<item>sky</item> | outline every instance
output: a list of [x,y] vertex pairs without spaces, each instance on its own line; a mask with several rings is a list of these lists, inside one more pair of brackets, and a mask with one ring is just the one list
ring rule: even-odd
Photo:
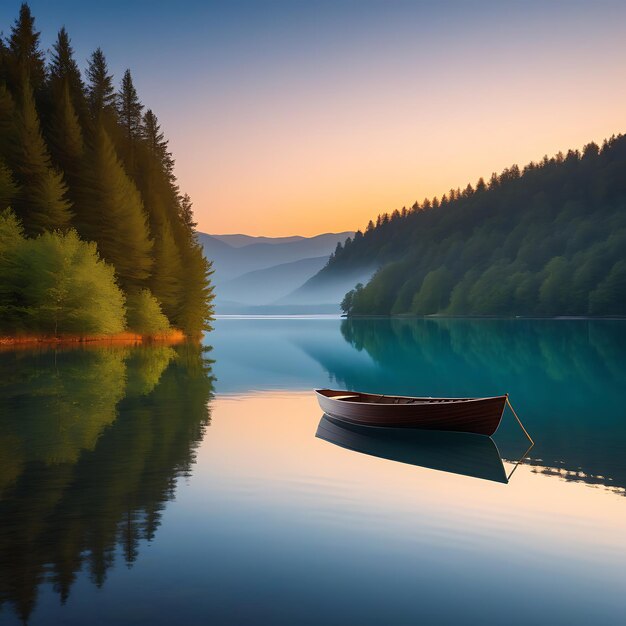
[[[516,163],[520,164],[626,131],[626,1],[459,1],[252,1],[72,0],[34,0],[30,3],[45,49],[50,47],[60,26],[66,25],[82,69],[93,48],[102,47],[117,81],[129,67],[143,103],[157,114],[174,154],[180,187],[192,196],[199,230],[211,233],[241,233],[270,236],[309,235],[362,228],[379,213],[392,211],[474,181]],[[19,10],[19,2],[1,0],[0,27],[6,36]]]

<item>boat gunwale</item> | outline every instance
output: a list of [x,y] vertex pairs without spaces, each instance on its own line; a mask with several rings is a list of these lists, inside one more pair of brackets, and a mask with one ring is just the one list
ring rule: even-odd
[[[437,400],[446,400],[452,403],[466,403],[490,400],[498,400],[508,398],[508,393],[501,395],[488,397],[472,398],[431,397],[424,397],[406,396],[386,394],[380,394],[382,400],[382,397],[403,399],[422,400],[424,404],[432,403]],[[378,394],[372,394],[361,392],[355,392],[327,389],[314,389],[317,395],[329,400],[334,400],[337,402],[350,402],[350,399],[346,398],[342,399],[326,395],[322,391],[330,391],[339,393],[352,394],[356,397],[369,396],[373,396]],[[381,406],[378,402],[359,402],[359,404],[364,405]],[[400,404],[389,404],[388,406],[407,406]]]

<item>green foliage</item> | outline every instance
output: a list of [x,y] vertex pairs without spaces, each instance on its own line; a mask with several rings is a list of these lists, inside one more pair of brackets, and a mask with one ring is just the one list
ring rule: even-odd
[[[152,110],[148,110],[143,117],[143,122],[139,130],[142,138],[152,161],[163,172],[171,177],[174,163],[168,148],[168,143],[164,136],[156,116]],[[186,208],[191,209],[191,200],[187,194],[183,199],[186,204]]]
[[14,333],[23,329],[28,326],[26,319],[26,311],[22,303],[22,289],[26,278],[24,269],[19,262],[20,251],[25,245],[24,232],[19,221],[11,210],[5,208],[0,215],[0,334]]
[[90,58],[86,74],[88,79],[87,92],[88,99],[92,114],[97,119],[103,115],[113,114],[115,109],[115,94],[113,84],[113,77],[109,73],[105,55],[101,49],[97,48],[92,54]]
[[158,301],[148,289],[142,289],[138,291],[129,293],[127,297],[127,325],[130,331],[145,335],[154,335],[167,332],[170,328],[167,317],[162,312],[161,307]]
[[18,221],[10,211],[5,211],[0,217],[0,296],[3,304],[0,310],[0,333],[34,332],[55,336],[64,335],[112,334],[124,330],[124,297],[116,283],[113,268],[99,259],[95,244],[81,241],[75,231],[44,233],[35,239],[24,238]]
[[0,213],[0,258],[3,258],[13,247],[21,244],[24,239],[24,235],[22,227],[19,221],[13,212],[9,209],[5,208]]
[[150,280],[153,292],[162,306],[163,310],[169,319],[174,320],[178,318],[183,286],[180,278],[184,274],[179,252],[170,227],[167,221],[156,237],[154,255],[155,260],[152,275]]
[[590,309],[591,313],[597,313],[622,316],[626,315],[626,299],[622,296],[626,291],[626,261],[620,259],[611,269],[607,276],[603,279],[595,290],[590,294]]
[[200,244],[195,243],[183,250],[182,256],[184,272],[182,283],[185,299],[181,302],[180,312],[175,321],[177,325],[190,337],[197,337],[203,331],[211,330],[210,321],[213,317],[213,287],[210,282],[210,278],[213,272],[211,262],[204,257]]
[[566,259],[562,256],[552,258],[546,265],[543,271],[545,278],[539,289],[539,299],[540,303],[544,308],[544,312],[551,315],[567,313],[569,295],[571,287],[571,270]]
[[[191,200],[179,190],[174,173],[174,161],[158,119],[150,108],[142,115],[143,108],[129,71],[125,71],[118,94],[101,48],[90,55],[84,83],[66,29],[61,28],[49,54],[48,69],[30,9],[24,4],[7,41],[0,38],[0,211],[13,207],[27,237],[74,228],[82,240],[95,242],[100,257],[115,270],[115,280],[124,291],[132,294],[149,287],[170,325],[175,325],[194,337],[209,327],[212,311],[211,268],[197,242]],[[35,317],[26,318],[26,305],[13,295],[7,300],[0,300],[0,309],[5,312],[4,328],[17,328],[16,322],[22,315],[24,327],[33,330]],[[10,281],[1,291],[8,295],[14,283]],[[5,318],[11,310],[12,323]]]
[[13,97],[7,88],[5,83],[0,80],[0,156],[7,160],[11,155],[11,150],[14,138],[15,130],[15,102]]
[[6,165],[0,162],[0,211],[7,209],[11,204],[14,198],[18,195],[19,189],[14,180],[12,174]]
[[444,266],[429,272],[424,279],[419,291],[415,295],[411,308],[412,312],[419,314],[430,314],[443,310],[447,307],[450,297],[451,290],[453,286],[453,278],[451,273]]
[[52,95],[56,96],[66,89],[75,108],[84,111],[86,103],[85,90],[79,67],[74,58],[74,53],[67,30],[62,26],[53,47],[48,72],[48,81]]
[[179,197],[179,209],[178,211],[179,217],[188,235],[192,236],[198,223],[193,221],[193,214],[191,198],[187,193]]
[[71,173],[73,180],[77,179],[80,173],[79,164],[85,153],[85,148],[82,129],[70,96],[70,90],[68,84],[64,83],[59,92],[52,107],[50,129],[48,133],[48,142],[57,164],[67,173]]
[[8,46],[8,64],[7,71],[10,87],[17,88],[28,76],[34,89],[37,93],[43,86],[45,78],[45,70],[43,54],[40,49],[39,44],[40,33],[35,30],[34,19],[27,4],[22,3],[18,17],[13,25],[7,42]]
[[96,210],[89,225],[85,230],[88,238],[97,241],[99,251],[103,258],[115,267],[121,285],[126,289],[142,286],[150,275],[152,242],[149,236],[147,221],[141,197],[133,181],[128,177],[111,141],[105,129],[100,125],[96,133],[93,161],[94,187],[94,203]]
[[339,246],[326,267],[321,271],[318,281],[341,272],[378,265],[380,269],[357,297],[353,294],[343,302],[352,315],[389,314],[522,315],[625,315],[626,283],[623,279],[626,244],[626,136],[617,136],[605,141],[600,149],[595,143],[585,147],[582,154],[575,150],[526,166],[522,171],[515,165],[492,177],[487,186],[481,178],[474,188],[469,184],[464,191],[452,190],[443,197],[414,204],[411,210],[382,215],[362,235]]
[[117,95],[116,102],[119,122],[123,130],[124,139],[122,143],[123,149],[123,157],[129,172],[134,173],[135,167],[135,147],[136,141],[139,137],[142,129],[142,112],[143,106],[139,100],[132,78],[130,70],[127,69],[123,76],[120,90]]
[[349,291],[344,297],[341,303],[340,307],[344,314],[349,315],[352,313],[355,301],[358,300],[363,289],[363,284],[358,282],[354,289]]
[[41,132],[40,125],[30,84],[23,82],[15,118],[15,131],[11,153],[11,165],[20,186],[20,192],[15,201],[14,206],[28,233],[37,234],[46,230],[68,227],[71,217],[70,204],[66,197],[67,190],[61,173],[52,168],[49,154]]

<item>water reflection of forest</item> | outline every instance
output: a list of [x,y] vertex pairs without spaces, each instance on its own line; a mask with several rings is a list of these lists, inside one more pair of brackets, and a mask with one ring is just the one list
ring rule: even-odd
[[210,419],[208,405],[213,389],[211,363],[202,347],[186,344],[173,347],[167,345],[0,352],[0,604],[11,603],[19,616],[25,621],[35,606],[39,584],[51,582],[64,602],[79,571],[86,567],[94,584],[101,586],[119,548],[127,564],[132,564],[138,556],[140,542],[153,540],[165,503],[173,497],[177,477],[189,474],[196,448]]
[[[346,319],[340,328],[344,338],[357,350],[368,352],[376,365],[372,368],[356,368],[330,360],[325,366],[338,383],[347,388],[411,395],[469,396],[490,395],[508,392],[536,442],[531,461],[538,472],[568,480],[603,486],[622,494],[626,493],[626,406],[623,401],[623,385],[626,368],[626,325],[623,321],[407,319],[381,319]],[[506,421],[498,435],[505,439],[516,434]]]

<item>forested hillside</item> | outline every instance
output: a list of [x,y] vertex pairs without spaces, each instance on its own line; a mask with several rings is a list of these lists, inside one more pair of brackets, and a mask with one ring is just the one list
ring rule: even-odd
[[477,183],[411,207],[379,218],[339,247],[317,280],[329,279],[352,268],[375,265],[380,268],[366,286],[359,285],[346,295],[341,308],[350,315],[368,314],[543,315],[626,315],[626,137],[621,135],[605,141],[601,147],[591,142],[582,151],[574,150],[520,168],[516,165]]
[[104,54],[98,47],[91,56],[83,76],[75,59],[68,33],[62,28],[48,56],[44,55],[31,11],[24,3],[7,39],[0,41],[0,334],[34,333],[59,335],[112,334],[128,329],[141,334],[161,333],[174,326],[193,336],[205,329],[211,314],[210,268],[197,241],[190,198],[180,192],[174,173],[174,161],[154,112],[140,102],[129,70],[125,71],[117,91]]

